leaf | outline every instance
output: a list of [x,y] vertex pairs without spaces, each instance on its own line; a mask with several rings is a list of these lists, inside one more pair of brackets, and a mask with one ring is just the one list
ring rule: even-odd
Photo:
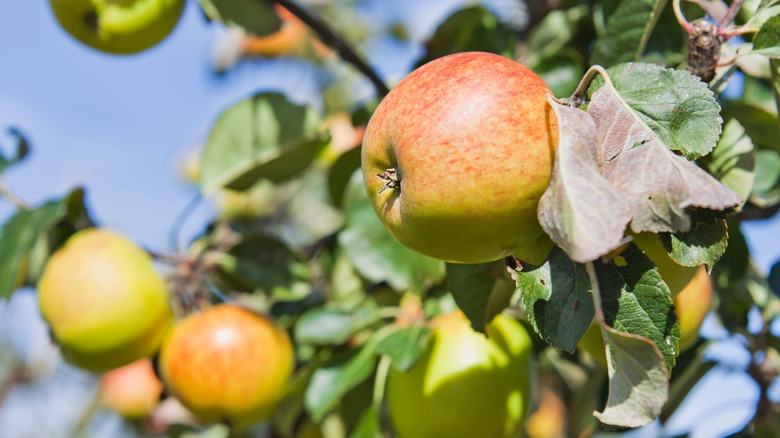
[[509,304],[515,289],[507,274],[506,267],[503,260],[481,264],[446,264],[446,284],[456,303],[470,321],[472,328],[477,332],[485,333],[485,326]]
[[632,110],[633,117],[655,133],[668,148],[679,151],[689,159],[695,159],[709,153],[715,146],[721,131],[722,120],[719,106],[712,91],[697,77],[686,71],[664,68],[655,64],[643,63],[630,63],[616,66],[608,70],[614,93],[618,94],[623,106]]
[[773,150],[759,149],[756,153],[755,179],[750,199],[751,203],[764,208],[770,207],[780,203],[780,153]]
[[675,314],[670,288],[663,281],[654,263],[633,243],[609,264],[595,264],[599,284],[606,323],[611,327],[621,332],[646,337],[654,343],[663,356],[667,369],[671,370],[675,363],[680,335],[679,322]]
[[430,331],[425,325],[415,324],[405,327],[398,328],[382,338],[376,345],[376,353],[390,357],[392,367],[399,371],[405,372],[412,368],[424,351],[427,344],[428,338]]
[[529,320],[538,334],[547,342],[557,348],[573,353],[578,343],[592,322],[595,312],[589,284],[584,266],[572,262],[560,248],[554,248],[544,265],[532,271],[521,271],[517,275],[521,298],[527,312]]
[[563,249],[572,260],[581,263],[594,260],[621,245],[626,225],[632,220],[630,207],[616,187],[601,175],[592,150],[597,138],[596,126],[588,114],[581,110],[550,101],[558,120],[559,140],[554,167],[549,186],[539,201],[538,216],[541,226],[557,245]]
[[665,233],[660,234],[660,238],[670,257],[680,265],[692,267],[704,264],[712,267],[725,252],[728,244],[728,231],[725,220],[722,214],[715,214],[707,210],[694,209],[692,215],[695,219],[690,231],[671,234]]
[[333,200],[334,205],[339,206],[342,204],[344,193],[350,179],[356,170],[360,168],[361,164],[361,147],[355,147],[345,152],[338,157],[329,170],[328,181],[331,199]]
[[602,412],[594,412],[594,416],[603,423],[616,426],[629,427],[639,427],[647,424],[656,419],[668,397],[669,388],[667,371],[660,353],[653,343],[639,336],[623,333],[602,325],[602,332],[607,343],[607,352],[609,387],[609,393],[606,406]]
[[396,291],[405,291],[409,289],[420,291],[427,285],[435,284],[443,279],[445,271],[444,262],[423,255],[405,247],[390,234],[378,218],[370,202],[363,186],[361,171],[356,171],[347,187],[343,201],[346,218],[346,228],[338,234],[338,244],[361,275],[375,283],[387,282]]
[[[737,119],[744,128],[747,134],[751,139],[755,147],[760,148],[768,148],[780,152],[780,145],[777,141],[780,136],[780,123],[778,123],[778,116],[770,112],[763,108],[753,105],[754,102],[744,100],[738,101],[733,101],[725,100],[722,102],[723,108],[723,116],[727,119],[731,118]],[[759,165],[761,161],[756,161]]]
[[316,307],[302,314],[296,323],[294,336],[297,343],[303,343],[321,345],[340,345],[345,343],[352,335],[378,321],[380,317],[376,310],[364,307],[355,312],[350,312],[336,308]]
[[754,15],[745,23],[744,27],[754,28],[758,30],[771,18],[780,15],[780,0],[762,0],[756,10]]
[[20,162],[28,156],[30,149],[29,143],[25,135],[19,130],[15,128],[10,128],[9,132],[16,140],[16,144],[14,156],[10,157],[6,157],[0,150],[0,174],[2,174],[4,170],[11,166]]
[[690,207],[699,207],[717,210],[722,210],[740,205],[741,198],[699,167],[668,149],[657,135],[645,125],[636,112],[632,110],[613,87],[607,84],[594,93],[587,111],[595,121],[598,131],[597,150],[596,154],[602,174],[624,194],[631,205],[632,214],[631,229],[637,233],[642,231],[663,232],[687,231],[692,224],[686,210]]
[[594,43],[591,58],[591,64],[596,64],[607,67],[624,62],[637,61],[644,51],[648,40],[668,0],[622,0],[615,11],[607,18],[605,34],[598,37]]
[[254,0],[199,0],[201,6],[206,15],[211,19],[219,21],[227,25],[241,28],[247,32],[259,36],[268,35],[280,29],[282,23],[273,6],[273,2],[260,1]]
[[221,188],[244,190],[249,188],[261,177],[276,182],[284,181],[298,174],[309,165],[320,148],[324,147],[325,141],[319,132],[320,116],[313,108],[292,103],[279,93],[261,93],[232,106],[222,113],[213,126],[203,152],[200,186],[204,193],[211,194]]
[[590,16],[590,8],[584,5],[580,5],[564,10],[554,10],[547,13],[543,19],[531,29],[528,39],[528,56],[521,62],[533,70],[544,59],[558,55],[570,43],[577,32],[580,21]]
[[375,367],[376,359],[374,352],[375,342],[371,339],[364,345],[355,351],[339,355],[325,363],[315,370],[304,396],[305,407],[315,422],[321,421],[340,401],[345,394],[371,376]]
[[349,438],[382,438],[383,436],[380,424],[380,413],[381,407],[375,403],[365,409],[361,415],[356,426],[349,435]]
[[763,24],[753,40],[753,49],[752,53],[758,53],[774,59],[780,58],[780,15],[777,15],[770,18]]
[[235,289],[249,292],[259,289],[266,293],[270,293],[277,288],[291,288],[295,279],[291,267],[300,261],[299,257],[281,241],[265,234],[244,234],[240,243],[234,246],[225,254],[215,261],[222,277]]
[[60,200],[48,202],[37,208],[30,210],[20,210],[5,223],[0,231],[0,299],[9,298],[11,294],[17,287],[20,278],[24,273],[30,257],[37,243],[59,222],[66,216],[71,196],[77,196],[80,191],[76,192]]
[[726,186],[742,197],[744,203],[748,198],[753,187],[754,177],[755,157],[754,146],[744,127],[735,119],[731,119],[725,126],[721,137],[713,152],[704,158],[703,163],[709,172]]

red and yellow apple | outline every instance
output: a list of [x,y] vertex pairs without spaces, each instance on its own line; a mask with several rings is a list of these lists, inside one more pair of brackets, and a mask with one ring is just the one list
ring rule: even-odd
[[127,418],[134,419],[146,417],[156,408],[163,390],[162,383],[155,374],[151,360],[146,357],[130,364],[110,371],[103,375],[100,382],[100,398],[103,406]]
[[513,437],[518,435],[529,406],[532,383],[533,366],[531,341],[527,332],[519,322],[505,315],[499,315],[486,326],[488,336],[475,332],[461,312],[439,316],[431,321],[432,336],[426,350],[416,364],[407,372],[391,370],[388,377],[386,392],[387,411],[394,431],[401,438],[448,437]]
[[114,54],[129,54],[143,51],[156,45],[171,33],[178,23],[185,5],[185,0],[49,0],[55,16],[62,27],[72,36],[83,43],[101,51]]
[[236,430],[244,429],[252,424],[269,418],[286,389],[294,364],[294,355],[291,342],[286,332],[271,320],[236,305],[221,304],[188,316],[176,324],[164,341],[160,357],[160,370],[166,386],[174,396],[200,420],[206,422],[225,422]]
[[408,247],[432,257],[451,262],[470,263],[488,262],[513,254],[539,239],[543,233],[537,219],[537,202],[548,186],[557,144],[557,122],[545,96],[551,93],[545,82],[529,69],[510,59],[493,54],[478,52],[465,52],[439,58],[417,69],[399,83],[381,102],[367,126],[362,149],[362,171],[367,192],[380,219],[393,236]]
[[154,268],[152,259],[146,252],[121,235],[95,228],[76,233],[48,260],[38,285],[38,295],[41,312],[60,348],[65,359],[75,365],[94,372],[102,372],[128,364],[156,352],[172,320],[172,313],[167,285]]

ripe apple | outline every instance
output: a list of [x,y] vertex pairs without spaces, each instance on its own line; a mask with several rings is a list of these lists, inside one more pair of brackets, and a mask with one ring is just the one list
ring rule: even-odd
[[711,307],[712,299],[712,286],[710,277],[704,266],[700,266],[692,280],[674,298],[675,311],[680,322],[680,336],[679,351],[684,351],[689,348],[695,343],[699,336],[699,331],[704,320]]
[[257,37],[248,35],[243,37],[242,46],[242,50],[245,55],[251,55],[269,57],[275,57],[294,53],[305,45],[311,39],[308,28],[304,23],[293,14],[286,9],[278,5],[274,5],[277,12],[282,21],[282,27],[276,32],[266,36]]
[[130,364],[110,371],[103,375],[100,384],[100,395],[101,403],[107,408],[129,419],[143,418],[150,414],[158,404],[163,388],[162,383],[155,374],[151,360],[146,357]]
[[60,25],[70,34],[83,43],[104,52],[115,54],[129,54],[139,52],[152,47],[168,36],[178,23],[185,5],[185,0],[50,0],[51,7]]
[[126,238],[113,232],[93,228],[76,233],[47,262],[38,285],[39,304],[43,317],[49,325],[65,359],[75,365],[94,372],[102,372],[128,364],[156,352],[172,319],[167,285],[155,270],[150,256]]
[[400,242],[421,253],[449,262],[476,263],[496,260],[512,254],[539,239],[543,233],[537,219],[537,202],[548,186],[557,144],[557,123],[545,96],[552,93],[543,80],[530,70],[515,61],[490,53],[464,52],[439,58],[417,69],[399,83],[381,102],[367,126],[362,149],[362,168],[366,190],[381,221]]
[[646,254],[657,267],[662,279],[666,282],[670,289],[673,296],[676,296],[694,277],[698,271],[698,267],[689,267],[680,265],[671,258],[666,251],[658,235],[651,233],[641,233],[633,236],[634,241]]
[[474,331],[461,312],[439,316],[431,321],[432,337],[427,349],[417,363],[407,372],[391,370],[388,377],[386,392],[388,414],[394,430],[400,438],[444,437],[517,437],[529,406],[532,382],[532,344],[527,332],[516,320],[504,315],[497,316],[487,327],[488,337]]
[[238,431],[255,423],[269,418],[285,390],[294,365],[294,355],[291,342],[286,332],[271,320],[235,305],[221,304],[188,316],[176,324],[163,344],[160,357],[160,369],[166,388],[203,422],[225,422]]

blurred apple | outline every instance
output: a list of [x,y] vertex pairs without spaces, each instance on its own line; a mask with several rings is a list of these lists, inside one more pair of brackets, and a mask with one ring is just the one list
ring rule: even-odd
[[162,383],[155,374],[151,360],[146,357],[128,365],[110,371],[103,375],[100,384],[100,398],[103,405],[107,408],[129,419],[133,419],[146,417],[156,408],[163,390]]
[[691,281],[674,298],[675,311],[680,321],[680,331],[681,337],[679,345],[679,351],[684,351],[689,348],[696,342],[699,337],[699,331],[704,320],[711,307],[712,301],[712,288],[711,279],[704,266],[700,266],[697,270],[695,275]]
[[234,430],[242,430],[255,423],[268,419],[286,389],[294,364],[294,356],[291,342],[286,332],[271,320],[235,305],[221,304],[188,316],[176,324],[164,342],[160,357],[160,368],[163,379],[170,392],[202,422],[223,422],[230,425]]
[[500,315],[487,325],[488,336],[473,331],[468,320],[459,312],[439,316],[431,321],[432,337],[426,351],[416,364],[407,373],[391,369],[387,380],[386,399],[389,417],[394,430],[400,438],[446,437],[514,437],[518,435],[529,406],[533,375],[532,345],[528,334],[520,323],[505,315]]
[[[362,151],[362,169],[367,192],[381,221],[402,244],[429,256],[450,262],[475,263],[493,261],[513,254],[538,240],[544,234],[537,220],[537,203],[549,184],[557,141],[557,123],[546,98],[551,92],[543,80],[530,70],[513,60],[493,54],[478,52],[465,52],[439,58],[417,69],[400,82],[381,102],[367,126]],[[541,263],[553,245],[544,245],[536,251],[524,251],[523,258],[532,263]]]
[[566,435],[566,426],[568,418],[567,408],[555,383],[555,377],[549,373],[543,373],[540,375],[539,398],[539,403],[535,411],[531,414],[526,422],[526,431],[528,438],[564,438]]
[[49,325],[65,359],[71,363],[90,371],[101,372],[122,366],[155,353],[172,319],[168,288],[165,282],[155,271],[151,257],[143,250],[121,235],[100,229],[93,228],[76,233],[48,261],[38,285],[39,303],[42,315]]
[[181,16],[185,4],[185,0],[50,0],[51,7],[60,25],[70,34],[83,43],[104,52],[115,54],[131,54],[151,48],[168,36],[176,26]]

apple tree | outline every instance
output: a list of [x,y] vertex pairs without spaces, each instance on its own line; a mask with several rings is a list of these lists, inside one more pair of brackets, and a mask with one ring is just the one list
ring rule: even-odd
[[[0,153],[0,197],[15,207],[0,231],[0,299],[9,300],[21,286],[35,287],[51,338],[68,364],[103,375],[94,401],[65,436],[88,433],[109,409],[122,414],[138,436],[411,437],[450,436],[588,436],[654,426],[662,430],[720,363],[711,353],[719,340],[698,335],[705,317],[725,338],[739,341],[731,350],[750,357],[743,370],[759,393],[751,416],[733,436],[771,436],[780,426],[780,400],[772,395],[780,369],[780,265],[762,266],[753,258],[743,231],[757,221],[772,220],[780,206],[780,2],[776,0],[535,0],[460,2],[430,29],[414,27],[414,2],[250,0],[202,0],[191,2],[213,26],[228,29],[215,53],[213,68],[230,80],[229,70],[256,58],[291,57],[316,66],[323,78],[320,93],[307,103],[273,90],[258,90],[223,109],[181,171],[198,194],[178,218],[169,218],[172,240],[144,249],[92,218],[84,201],[90,187],[76,187],[66,196],[32,206],[3,184],[2,171],[25,161],[31,146],[20,130],[12,129],[15,144]],[[76,40],[109,56],[127,56],[158,44],[178,25],[184,0],[50,0],[57,22]],[[383,78],[369,45],[379,37],[420,48],[406,77]],[[33,380],[23,361],[10,360],[0,375],[0,398]],[[213,202],[218,212],[191,241],[178,236],[194,207]],[[400,17],[378,25],[365,18],[372,8]]]

